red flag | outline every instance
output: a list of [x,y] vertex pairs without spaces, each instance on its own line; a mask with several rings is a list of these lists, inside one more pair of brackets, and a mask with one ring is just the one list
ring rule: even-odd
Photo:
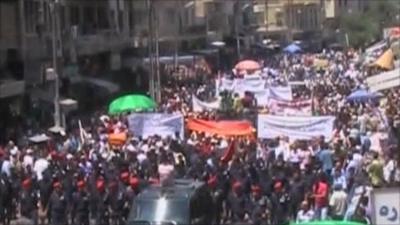
[[229,145],[225,151],[224,155],[223,155],[220,160],[222,161],[220,162],[227,163],[232,160],[233,156],[235,152],[235,141],[232,140]]

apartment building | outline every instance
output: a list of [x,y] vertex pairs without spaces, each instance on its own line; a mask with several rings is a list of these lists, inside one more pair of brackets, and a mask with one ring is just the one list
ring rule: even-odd
[[300,36],[306,33],[315,32],[319,32],[323,19],[322,17],[321,0],[256,0],[253,6],[254,20],[254,25],[256,32],[264,37],[282,38],[291,39],[297,36]]
[[369,0],[323,0],[324,5],[325,17],[328,20],[334,20],[338,18],[343,15],[354,13],[356,13],[364,10],[367,5]]
[[[147,52],[149,29],[148,17],[150,1],[154,6],[156,17],[155,25],[157,27],[160,45],[160,52],[169,51],[175,44],[189,48],[194,47],[199,43],[204,46],[208,39],[220,39],[231,32],[233,1],[204,0],[108,0],[0,0],[0,68],[4,68],[9,61],[17,61],[22,64],[23,71],[17,72],[20,79],[30,84],[41,83],[45,81],[44,70],[51,65],[52,53],[52,41],[55,35],[57,42],[57,55],[62,63],[60,76],[64,76],[71,72],[70,65],[83,64],[89,61],[98,61],[102,71],[110,69],[118,70],[122,65],[121,52],[127,49],[138,49],[143,53]],[[52,22],[56,19],[56,35],[52,33]]]
[[24,91],[25,87],[24,77],[23,56],[20,51],[21,45],[19,20],[20,22],[18,4],[14,3],[17,1],[0,1],[0,99],[21,95]]

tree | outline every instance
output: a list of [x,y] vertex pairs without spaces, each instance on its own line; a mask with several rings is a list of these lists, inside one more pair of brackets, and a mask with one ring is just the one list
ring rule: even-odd
[[374,1],[368,1],[368,4],[364,11],[345,15],[340,18],[340,30],[344,33],[348,34],[350,45],[354,47],[364,47],[374,41],[380,38],[383,28],[392,26],[398,23],[397,19],[400,11],[400,1],[396,0],[376,0]]
[[357,13],[358,14],[353,14],[342,17],[340,22],[342,31],[347,34],[349,38],[349,42],[350,46],[357,47],[361,47],[375,40],[379,37],[379,28],[378,24],[373,19],[369,17],[365,14]]

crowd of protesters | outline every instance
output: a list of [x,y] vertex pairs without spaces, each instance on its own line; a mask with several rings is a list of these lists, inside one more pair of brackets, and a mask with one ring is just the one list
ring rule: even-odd
[[[14,139],[0,149],[0,223],[8,224],[21,220],[23,224],[82,225],[125,225],[133,199],[149,185],[157,185],[167,176],[203,180],[213,194],[214,224],[284,225],[291,221],[302,222],[325,219],[344,219],[349,202],[348,198],[352,190],[360,184],[376,188],[400,184],[399,140],[400,134],[400,89],[391,89],[384,92],[384,102],[348,103],[345,98],[353,89],[365,87],[365,78],[372,73],[357,61],[360,55],[354,51],[343,52],[325,51],[317,56],[329,61],[328,67],[316,69],[307,61],[310,55],[277,56],[264,62],[264,74],[270,84],[284,84],[290,81],[308,81],[306,85],[293,89],[295,98],[314,98],[313,110],[315,115],[336,115],[334,139],[326,140],[324,136],[316,137],[311,141],[293,140],[283,136],[270,140],[258,140],[252,137],[236,138],[235,155],[229,160],[219,160],[232,139],[205,133],[187,132],[183,140],[179,139],[179,133],[174,137],[162,138],[157,135],[145,138],[128,132],[126,116],[107,116],[95,113],[89,123],[84,124],[85,138],[76,126],[65,133],[49,134],[50,140],[43,143],[16,145]],[[191,111],[191,98],[193,94],[204,100],[211,100],[215,95],[215,80],[219,76],[202,73],[189,77],[172,77],[163,85],[162,100],[159,104],[159,110],[165,112],[181,112],[184,116],[217,120],[226,118],[226,112],[233,111],[240,116],[247,109],[261,113],[268,113],[268,109],[256,107],[250,92],[244,99],[231,92],[233,104],[225,110],[200,113]],[[371,211],[369,197],[365,195],[349,219],[370,224]],[[126,143],[120,146],[110,145],[107,134],[125,132],[129,133]]]

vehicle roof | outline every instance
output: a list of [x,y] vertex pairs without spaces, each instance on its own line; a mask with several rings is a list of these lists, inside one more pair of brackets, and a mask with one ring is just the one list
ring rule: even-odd
[[159,199],[160,197],[164,197],[172,199],[190,199],[191,197],[196,191],[197,190],[204,185],[204,182],[188,179],[178,179],[180,180],[175,180],[173,185],[167,186],[151,186],[147,188],[137,196],[136,200],[138,200]]

